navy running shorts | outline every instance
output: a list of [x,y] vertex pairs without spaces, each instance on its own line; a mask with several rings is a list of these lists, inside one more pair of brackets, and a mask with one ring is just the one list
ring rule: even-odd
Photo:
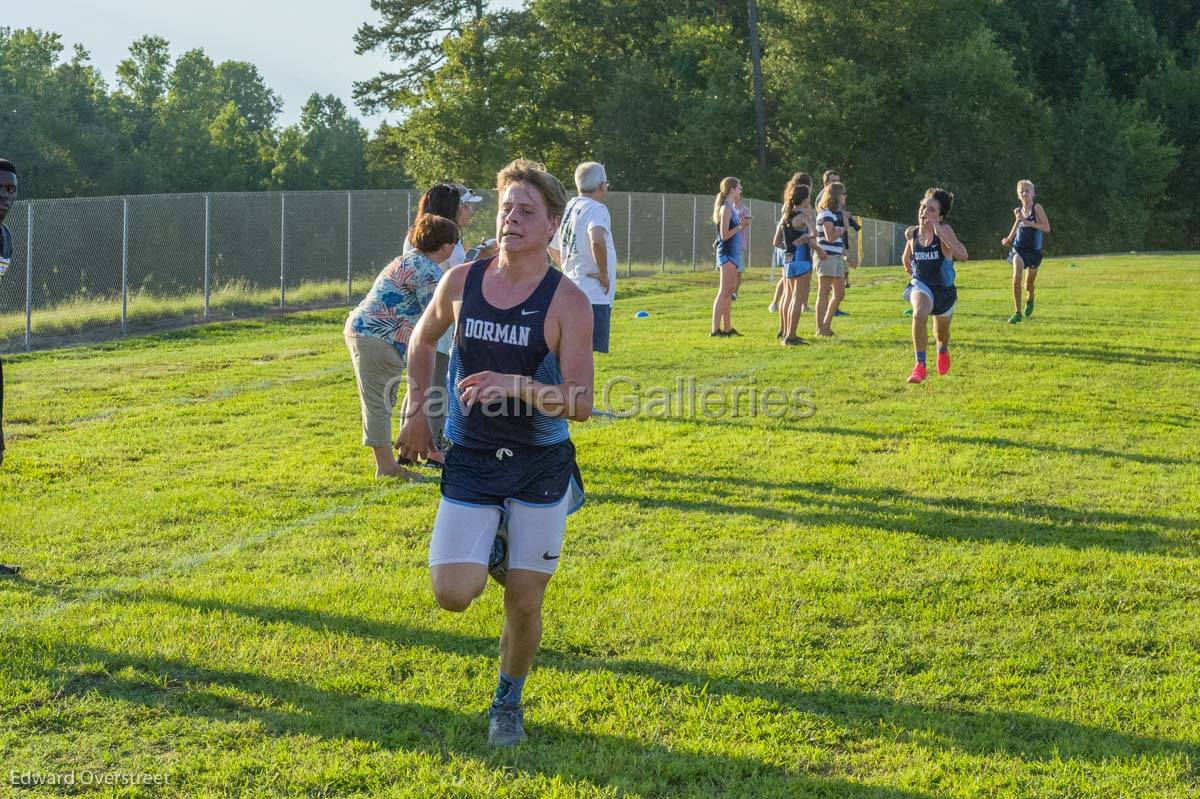
[[571,491],[579,495],[571,501],[570,513],[583,504],[582,480],[576,463],[574,446],[570,439],[555,445],[488,449],[471,448],[455,445],[446,453],[442,472],[441,493],[446,500],[461,504],[503,508],[508,499],[534,505],[554,505]]

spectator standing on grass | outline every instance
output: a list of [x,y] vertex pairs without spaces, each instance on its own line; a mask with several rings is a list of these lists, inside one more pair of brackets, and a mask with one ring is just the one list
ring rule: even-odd
[[[16,167],[11,161],[0,159],[0,279],[1,281],[11,264],[13,253],[13,248],[11,232],[4,224],[8,213],[18,193]],[[0,465],[3,464],[5,449],[3,430],[3,365],[0,359]],[[0,575],[12,575],[18,572],[17,567],[0,564]]]
[[[465,231],[472,221],[475,207],[484,198],[464,185],[455,183],[438,183],[423,193],[418,202],[417,215],[433,214],[455,222],[461,231]],[[452,267],[474,259],[491,257],[496,251],[494,240],[485,239],[467,252],[460,237],[451,255],[439,264],[444,272]],[[445,413],[442,409],[431,414],[430,420],[433,430],[436,448],[430,455],[430,463],[437,465],[442,462],[447,444],[444,437]],[[444,384],[449,362],[449,355],[453,334],[452,328],[438,341],[435,377],[438,385]],[[409,255],[415,251],[410,237],[406,237],[402,254]]]
[[808,296],[813,268],[813,261],[825,255],[816,244],[816,223],[809,198],[812,187],[797,183],[794,178],[786,186],[783,198],[783,205],[788,223],[784,231],[784,240],[787,263],[785,274],[786,284],[780,311],[780,325],[778,337],[783,345],[790,346],[801,345],[809,343],[796,335],[802,300]]
[[750,228],[751,220],[750,215],[743,212],[741,204],[742,186],[740,180],[734,177],[725,177],[721,183],[719,192],[714,201],[713,220],[717,227],[717,235],[714,244],[716,255],[716,267],[720,274],[719,290],[714,303],[710,336],[718,337],[741,336],[732,326],[731,317],[732,302],[735,297],[740,275],[744,268],[744,233]]
[[574,178],[578,194],[567,203],[561,222],[549,247],[549,254],[566,276],[590,299],[593,313],[593,352],[607,353],[609,349],[611,314],[615,296],[617,258],[610,215],[604,201],[610,187],[604,166],[595,162],[585,162],[577,165]]
[[844,284],[849,269],[844,255],[845,211],[846,193],[843,184],[835,182],[825,188],[816,219],[818,231],[818,247],[828,255],[818,262],[817,269],[819,283],[816,326],[817,335],[828,337],[834,335],[831,324],[844,294]]
[[364,445],[371,448],[375,457],[377,477],[395,476],[408,477],[413,475],[401,467],[394,454],[391,421],[399,384],[405,370],[409,338],[443,274],[439,263],[449,258],[459,240],[460,230],[454,222],[433,214],[423,214],[416,219],[409,234],[415,249],[409,254],[393,260],[379,275],[367,296],[350,314],[344,327],[344,337],[352,359],[360,397]]
[[[849,238],[849,229],[861,231],[861,224],[849,211],[845,211],[845,223],[842,244],[843,254],[849,267],[854,268],[858,266],[857,249],[851,246]],[[833,183],[840,182],[845,186],[838,169],[828,169],[823,174],[823,186],[813,203],[814,207],[819,207],[824,194],[827,187]],[[848,312],[844,311],[840,306],[834,316],[849,316]],[[843,290],[850,288],[850,278],[848,272],[844,282]]]
[[[768,308],[769,313],[779,313],[787,276],[785,272],[788,260],[786,250],[785,229],[790,220],[790,215],[786,207],[787,201],[787,191],[785,190],[784,207],[781,211],[781,215],[773,242],[776,258],[776,263],[781,267],[781,275],[777,283],[772,301]],[[802,185],[809,187],[811,194],[812,178],[808,173],[796,172],[788,183],[798,186]],[[801,312],[811,312],[808,293],[801,297]]]

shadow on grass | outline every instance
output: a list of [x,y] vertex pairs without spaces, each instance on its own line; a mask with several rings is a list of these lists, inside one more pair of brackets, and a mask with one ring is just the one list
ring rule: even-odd
[[[766,481],[736,476],[682,476],[663,469],[637,468],[637,477],[648,478],[635,493],[609,489],[589,492],[589,501],[633,505],[650,510],[666,509],[717,516],[751,516],[767,522],[785,522],[814,525],[844,525],[964,541],[985,540],[1077,548],[1101,547],[1122,552],[1151,552],[1191,557],[1200,549],[1197,519],[1153,514],[1129,514],[1102,510],[1082,511],[1032,501],[1006,503],[951,497],[937,498],[919,497],[892,488],[856,488],[824,481]],[[601,467],[587,472],[628,477],[630,473]],[[679,494],[704,497],[700,499],[675,499]]]
[[[1022,713],[940,708],[873,695],[831,689],[801,690],[776,682],[759,682],[641,660],[614,658],[615,653],[541,649],[537,666],[578,673],[602,672],[651,680],[665,687],[684,688],[695,696],[751,698],[826,720],[844,729],[843,745],[854,746],[869,739],[920,736],[921,745],[987,757],[998,754],[1034,761],[1135,759],[1149,756],[1200,758],[1200,748],[1188,744]],[[483,714],[463,714],[407,704],[396,704],[322,690],[251,673],[212,671],[162,659],[137,659],[116,653],[84,649],[82,659],[102,661],[106,677],[67,691],[77,693],[95,690],[119,699],[161,706],[183,713],[220,711],[230,700],[226,697],[197,704],[166,689],[121,686],[108,677],[127,665],[177,680],[239,687],[300,705],[304,712],[291,716],[238,705],[236,713],[261,719],[279,733],[303,733],[334,737],[364,737],[351,718],[379,716],[389,721],[389,730],[378,739],[382,744],[483,756]],[[725,791],[751,780],[774,780],[787,796],[800,790],[843,797],[910,797],[918,794],[874,788],[801,774],[744,758],[686,753],[606,735],[587,735],[531,718],[538,739],[528,756],[521,755],[523,769],[613,785],[623,791],[659,792],[679,779]],[[117,595],[131,602],[163,603],[204,613],[232,613],[268,624],[281,623],[466,657],[495,658],[498,644],[495,639],[305,609],[234,603],[213,599],[185,598],[158,591]],[[647,771],[638,774],[614,773],[605,762],[636,762]]]
[[[415,703],[386,700],[355,692],[317,688],[304,682],[240,670],[217,669],[170,658],[136,656],[95,647],[72,647],[47,654],[60,664],[54,673],[61,685],[52,702],[64,696],[110,699],[122,706],[137,705],[182,718],[202,717],[222,722],[255,722],[272,735],[372,742],[385,749],[474,758],[486,767],[610,787],[620,794],[670,795],[689,793],[774,797],[816,796],[852,799],[930,799],[932,795],[863,784],[780,767],[752,758],[686,751],[615,735],[584,733],[540,719],[529,718],[530,742],[516,750],[498,751],[486,746],[486,722],[482,707],[479,713],[466,713]],[[480,639],[442,638],[447,651],[481,649],[491,643]],[[308,617],[310,626],[321,626],[337,617]],[[219,605],[219,610],[253,612],[253,608]],[[339,789],[353,792],[367,787],[342,784]],[[256,788],[251,775],[244,786],[224,786]],[[364,784],[379,778],[363,776]]]
[[[1193,458],[1113,450],[1096,447],[1079,447],[1066,444],[1023,441],[996,436],[978,436],[941,432],[932,435],[924,432],[924,428],[900,429],[888,432],[824,425],[816,416],[805,419],[768,420],[765,424],[782,425],[787,429],[818,435],[842,436],[900,443],[910,438],[968,446],[1010,449],[1019,452],[1106,458],[1153,465],[1194,466],[1197,461]],[[679,425],[711,427],[715,425],[727,426],[745,432],[751,423],[749,419],[665,418],[646,417],[635,420]],[[1184,422],[1200,425],[1200,417],[1193,419],[1183,418],[1167,419],[1165,423],[1177,426]]]
[[[1094,457],[1114,459],[1154,465],[1195,465],[1194,459],[1162,455],[1113,450],[1096,447],[1080,447],[1056,443],[1030,442],[994,436],[966,435],[940,432],[931,437],[936,442],[945,442],[967,446],[1004,448],[1026,453],[1033,452],[1054,455],[1069,455],[1081,457]],[[905,438],[903,434],[892,434],[859,429],[824,426],[814,432],[840,436],[899,441]]]
[[1002,343],[972,342],[964,346],[972,350],[1027,356],[1039,356],[1091,361],[1108,365],[1152,366],[1157,365],[1184,366],[1200,369],[1200,355],[1150,348],[1085,347],[1070,343],[1046,341],[1035,344],[1010,340]]

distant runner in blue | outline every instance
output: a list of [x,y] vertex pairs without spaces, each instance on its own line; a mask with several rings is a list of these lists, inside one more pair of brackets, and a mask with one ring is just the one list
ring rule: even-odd
[[740,180],[735,177],[726,177],[721,181],[720,190],[715,199],[712,219],[718,230],[714,244],[716,267],[720,274],[719,290],[714,302],[710,337],[725,337],[742,335],[732,326],[731,309],[745,264],[744,248],[745,232],[751,227],[751,216],[741,206],[743,189]]
[[944,222],[953,204],[953,194],[941,188],[929,188],[919,207],[919,225],[908,228],[902,262],[911,279],[903,295],[913,306],[912,334],[916,363],[908,379],[908,383],[922,383],[927,377],[926,358],[929,316],[934,316],[937,347],[937,370],[940,375],[947,375],[951,366],[949,348],[951,319],[957,303],[954,262],[968,260],[968,253],[949,225]]
[[[1021,205],[1013,210],[1015,220],[1009,234],[1002,241],[1002,246],[1012,246],[1007,258],[1013,265],[1013,283],[1014,313],[1008,320],[1010,324],[1016,324],[1033,315],[1036,276],[1042,261],[1044,234],[1050,233],[1051,227],[1044,209],[1041,204],[1035,202],[1035,186],[1030,180],[1022,180],[1017,183],[1017,194]],[[1027,298],[1023,316],[1021,305],[1021,289],[1023,272]]]
[[507,526],[507,565],[498,685],[489,709],[488,743],[511,747],[524,741],[522,691],[541,637],[543,598],[561,557],[567,517],[583,503],[583,490],[567,422],[588,420],[593,408],[593,311],[588,296],[547,263],[547,248],[560,224],[567,198],[562,184],[539,164],[517,159],[498,173],[497,256],[451,268],[445,273],[408,343],[408,387],[398,448],[403,458],[423,457],[434,447],[427,419],[429,405],[446,397],[433,383],[436,341],[456,323],[447,384],[449,411],[445,434],[451,445],[443,467],[440,502],[430,544],[429,559],[434,596],[444,610],[465,611],[484,590],[502,522]]

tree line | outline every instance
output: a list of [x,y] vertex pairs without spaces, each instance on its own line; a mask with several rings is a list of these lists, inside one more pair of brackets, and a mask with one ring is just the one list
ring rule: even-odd
[[253,63],[232,60],[216,63],[199,48],[173,57],[167,40],[147,35],[134,42],[116,70],[116,84],[111,88],[82,45],[67,54],[58,33],[0,27],[0,152],[19,166],[25,198],[178,192],[384,188],[407,185],[410,181],[337,97],[314,94],[307,99],[297,123],[283,128],[278,123],[282,103]]
[[[1010,223],[1017,179],[1032,179],[1054,225],[1051,252],[1094,252],[1136,248],[1199,249],[1200,240],[1200,4],[1184,0],[857,0],[848,3],[789,0],[725,3],[708,0],[530,0],[521,8],[478,0],[373,0],[382,22],[359,29],[358,49],[384,49],[400,59],[395,70],[358,83],[359,105],[399,110],[404,120],[385,134],[418,184],[450,174],[483,184],[514,153],[538,157],[563,177],[584,157],[603,161],[615,188],[632,190],[713,193],[723,175],[742,177],[751,197],[777,197],[791,172],[837,167],[848,184],[851,210],[884,219],[913,220],[923,190],[939,184],[956,193],[955,228],[980,255],[996,254]],[[757,5],[768,163],[758,168],[749,19]],[[445,32],[441,39],[417,34],[431,29]]]
[[[482,0],[372,0],[379,19],[358,29],[356,49],[391,54],[396,69],[357,82],[354,95],[361,110],[390,109],[400,121],[368,134],[339,99],[313,94],[296,125],[279,127],[280,100],[250,62],[214,62],[198,49],[172,58],[167,41],[150,35],[133,43],[111,89],[80,47],[68,56],[54,33],[0,28],[0,108],[8,113],[0,145],[26,171],[27,196],[230,190],[388,188],[453,178],[486,187],[501,166],[517,154],[538,159],[566,179],[580,159],[603,161],[615,189],[709,194],[726,174],[743,178],[749,197],[776,198],[791,172],[838,168],[849,186],[851,211],[884,219],[911,220],[925,187],[941,184],[955,193],[954,227],[979,256],[996,253],[1011,220],[1017,179],[1032,179],[1054,225],[1051,252],[1200,248],[1200,5],[1186,0],[863,0],[848,3],[766,0],[744,4],[701,0],[527,0],[522,5]],[[755,5],[761,65],[766,165],[758,162],[750,18]]]

